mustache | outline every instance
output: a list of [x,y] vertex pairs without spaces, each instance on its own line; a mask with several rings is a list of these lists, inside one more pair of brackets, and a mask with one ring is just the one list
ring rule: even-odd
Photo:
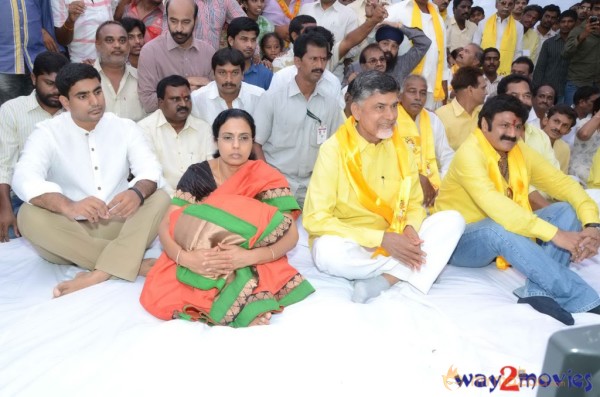
[[504,140],[512,142],[516,142],[517,141],[517,137],[511,137],[506,135],[502,135],[500,138],[500,140]]
[[222,87],[236,87],[236,85],[232,83],[226,83],[222,84]]
[[311,70],[312,73],[322,73],[320,74],[324,73],[324,69],[318,68]]
[[183,111],[189,112],[189,108],[185,106],[180,106],[176,108],[176,112]]

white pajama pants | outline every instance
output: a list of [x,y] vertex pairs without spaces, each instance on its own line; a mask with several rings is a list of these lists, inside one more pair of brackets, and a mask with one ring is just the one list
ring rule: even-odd
[[372,256],[374,249],[366,248],[349,239],[332,235],[324,235],[313,241],[312,255],[317,267],[322,271],[331,275],[342,277],[352,280],[373,278],[381,274],[386,273],[411,284],[423,293],[427,293],[448,261],[456,246],[465,228],[465,221],[458,211],[441,211],[425,219],[418,234],[423,241],[422,250],[427,254],[425,263],[420,270],[414,270],[394,258],[380,255],[374,258]]

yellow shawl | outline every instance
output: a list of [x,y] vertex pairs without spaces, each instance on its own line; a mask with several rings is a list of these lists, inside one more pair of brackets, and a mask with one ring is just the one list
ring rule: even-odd
[[[343,158],[344,168],[347,177],[361,204],[366,208],[384,218],[389,224],[388,232],[402,233],[406,225],[406,217],[411,188],[410,167],[408,163],[407,149],[395,126],[391,140],[395,148],[402,181],[399,191],[396,205],[394,209],[374,192],[366,182],[362,173],[362,160],[357,139],[358,132],[355,127],[356,120],[352,115],[338,130],[335,135],[338,140]],[[373,255],[374,257],[380,254],[386,256],[390,255],[380,246]]]
[[[438,53],[438,58],[435,85],[433,88],[434,98],[435,101],[443,101],[445,98],[445,94],[442,86],[443,72],[443,66],[446,61],[444,41],[444,34],[439,14],[436,7],[432,4],[428,2],[427,7],[432,18],[434,29]],[[414,0],[413,0],[412,27],[423,30],[423,23],[420,9]],[[423,71],[425,60],[424,56],[412,72],[415,74],[421,75]]]
[[[498,164],[498,154],[486,138],[479,128],[474,132],[479,144],[483,151],[487,160],[487,164],[488,174],[498,192],[501,192],[525,209],[532,212],[528,197],[529,190],[526,166],[523,155],[518,145],[515,145],[508,153],[508,162],[509,176],[508,187],[505,191],[504,185],[506,182],[501,173]],[[505,269],[510,266],[506,260],[502,257],[496,257],[496,264],[499,269]]]
[[435,144],[432,127],[429,114],[426,109],[422,109],[419,115],[419,126],[418,130],[415,122],[401,105],[398,105],[398,116],[397,121],[398,129],[404,138],[407,145],[412,151],[418,167],[419,173],[427,177],[435,189],[439,189],[441,182],[435,152]]
[[[498,48],[500,55],[500,65],[498,71],[498,75],[503,76],[510,74],[511,64],[514,58],[517,42],[517,29],[516,22],[511,14],[510,15],[500,43],[500,48]],[[488,20],[484,28],[481,45],[482,48],[496,47],[497,37],[497,15],[495,12]]]

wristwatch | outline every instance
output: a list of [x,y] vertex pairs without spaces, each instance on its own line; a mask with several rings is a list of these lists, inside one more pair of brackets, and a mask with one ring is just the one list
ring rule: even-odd
[[590,228],[590,227],[598,229],[600,232],[600,223],[588,223],[584,225],[584,228]]

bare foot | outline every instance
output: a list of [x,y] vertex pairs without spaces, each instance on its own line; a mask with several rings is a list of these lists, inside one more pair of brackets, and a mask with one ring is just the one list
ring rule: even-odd
[[148,258],[142,260],[140,268],[138,275],[141,276],[145,277],[151,269],[154,264],[155,264],[156,260],[156,258]]
[[60,283],[54,288],[53,292],[54,298],[59,297],[79,290],[93,285],[98,284],[109,279],[111,275],[103,271],[97,270],[89,272],[81,272],[76,275],[74,279],[66,281]]
[[249,326],[262,325],[269,325],[271,316],[272,316],[271,312],[267,312],[260,315],[253,320],[249,325]]

